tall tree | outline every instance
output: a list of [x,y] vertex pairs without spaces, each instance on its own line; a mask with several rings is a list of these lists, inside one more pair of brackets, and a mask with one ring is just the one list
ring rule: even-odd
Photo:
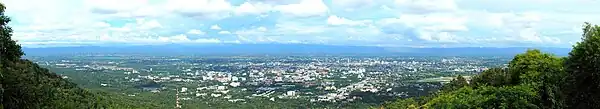
[[568,86],[565,90],[569,97],[567,103],[570,107],[569,108],[587,109],[596,108],[600,108],[600,27],[596,25],[592,25],[586,22],[583,27],[583,34],[581,39],[582,41],[575,44],[566,61],[566,65],[565,66],[568,73]]
[[[12,37],[12,28],[7,25],[10,21],[10,18],[4,14],[6,8],[4,4],[0,3],[0,80],[4,80],[4,75],[3,75],[6,70],[4,67],[8,67],[7,63],[10,61],[15,61],[19,59],[24,54],[21,50],[21,46],[16,44],[16,41],[12,40],[11,35]],[[0,99],[4,94],[4,90],[3,85],[4,84],[0,83]],[[0,100],[1,103],[3,101],[1,100]]]
[[473,77],[471,80],[471,84],[475,86],[500,86],[509,85],[510,76],[506,70],[507,69],[499,68],[492,68],[487,70],[486,70],[481,73],[478,75],[473,76]]
[[530,86],[538,91],[538,96],[540,100],[539,106],[545,108],[561,108],[563,103],[562,96],[559,92],[560,84],[564,83],[563,80],[565,74],[563,66],[563,60],[551,54],[545,53],[535,49],[533,50],[527,50],[525,53],[516,55],[514,59],[509,63],[510,81],[514,85],[526,85]]
[[562,71],[562,60],[559,58],[551,54],[543,53],[540,50],[534,49],[530,50],[527,50],[525,53],[516,55],[513,60],[509,64],[509,70],[511,78],[511,83],[515,85],[520,84],[540,84],[543,75],[547,73],[554,73]]
[[457,77],[448,83],[443,86],[441,90],[443,92],[447,92],[455,90],[463,87],[468,85],[468,82],[467,81],[463,76],[459,75]]
[[24,54],[21,50],[21,46],[16,43],[17,42],[11,39],[12,35],[13,29],[7,24],[11,21],[9,17],[5,15],[4,10],[5,12],[6,6],[5,8],[4,4],[0,3],[0,55],[1,61],[0,65],[4,65],[6,68],[6,63],[10,61],[17,61]]

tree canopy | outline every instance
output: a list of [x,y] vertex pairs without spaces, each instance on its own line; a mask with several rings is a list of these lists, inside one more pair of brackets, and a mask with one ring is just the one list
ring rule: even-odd
[[463,87],[468,85],[468,84],[467,80],[462,76],[460,75],[458,76],[454,79],[448,83],[443,86],[441,90],[444,91],[452,91]]
[[493,68],[486,70],[479,74],[473,76],[468,85],[461,87],[457,84],[463,84],[458,77],[450,83],[444,85],[440,92],[432,95],[422,101],[413,102],[409,100],[397,100],[396,103],[389,103],[383,106],[384,108],[405,107],[415,105],[421,108],[447,108],[451,109],[474,108],[534,108],[555,109],[570,108],[585,109],[600,108],[600,66],[600,26],[585,23],[583,27],[582,41],[575,44],[568,57],[559,57],[533,49],[528,50],[524,53],[516,55],[509,63],[508,68]]
[[12,29],[8,24],[11,20],[8,16],[6,16],[4,12],[6,8],[4,4],[0,3],[0,56],[2,60],[0,64],[5,66],[5,63],[9,61],[16,61],[21,58],[22,54],[23,56],[24,54],[21,49],[21,46],[16,43],[16,41],[11,38],[13,30]]
[[585,23],[583,27],[583,34],[581,39],[582,41],[575,44],[566,61],[565,67],[568,73],[567,82],[567,86],[564,90],[569,97],[566,103],[574,108],[600,108],[600,42],[600,27],[596,25],[592,25],[589,23]]
[[508,85],[510,84],[510,77],[507,71],[506,70],[508,69],[500,68],[492,68],[487,70],[486,70],[481,73],[478,75],[473,76],[471,80],[471,85],[478,86],[494,86],[496,87]]

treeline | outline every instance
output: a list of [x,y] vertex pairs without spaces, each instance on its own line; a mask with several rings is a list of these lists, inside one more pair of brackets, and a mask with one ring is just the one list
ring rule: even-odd
[[470,109],[474,108],[493,109],[497,108],[506,109],[561,109],[565,108],[584,109],[600,109],[600,27],[586,22],[583,27],[582,41],[575,44],[568,57],[559,57],[533,49],[521,54],[516,55],[507,68],[491,68],[475,76],[469,81],[460,76],[457,77],[438,91],[424,97],[401,99],[373,108],[404,109],[427,109],[431,108],[456,109]]

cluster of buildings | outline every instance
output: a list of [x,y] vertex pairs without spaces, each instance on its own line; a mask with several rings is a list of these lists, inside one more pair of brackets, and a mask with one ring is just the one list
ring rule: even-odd
[[[80,73],[91,72],[102,72],[113,77],[120,77],[119,82],[113,79],[99,78],[108,81],[97,83],[103,87],[117,87],[110,84],[120,84],[123,88],[127,85],[136,86],[148,81],[158,84],[157,88],[146,88],[148,92],[157,93],[162,93],[166,91],[177,91],[179,100],[210,99],[218,99],[233,102],[243,102],[255,98],[264,98],[274,101],[278,99],[303,99],[313,102],[333,102],[362,100],[360,96],[353,93],[370,93],[378,95],[397,96],[403,97],[414,94],[406,90],[426,91],[430,88],[440,87],[434,84],[417,84],[416,80],[440,77],[438,73],[474,74],[490,67],[502,66],[505,60],[489,61],[481,61],[481,58],[464,58],[448,57],[444,58],[410,57],[296,57],[292,58],[286,57],[240,58],[189,58],[177,59],[161,57],[162,58],[126,58],[110,60],[103,60],[73,61],[69,60],[53,61],[38,60],[37,62],[50,67],[70,69]],[[63,74],[72,78],[77,78],[67,74]]]

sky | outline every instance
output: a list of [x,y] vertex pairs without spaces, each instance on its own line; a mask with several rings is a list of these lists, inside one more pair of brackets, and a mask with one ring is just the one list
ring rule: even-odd
[[14,29],[13,38],[25,47],[128,45],[167,44],[258,44],[265,43],[342,45],[365,46],[414,47],[568,47],[580,40],[583,22],[600,23],[600,0],[0,0],[7,8],[5,14],[13,19],[9,25]]

